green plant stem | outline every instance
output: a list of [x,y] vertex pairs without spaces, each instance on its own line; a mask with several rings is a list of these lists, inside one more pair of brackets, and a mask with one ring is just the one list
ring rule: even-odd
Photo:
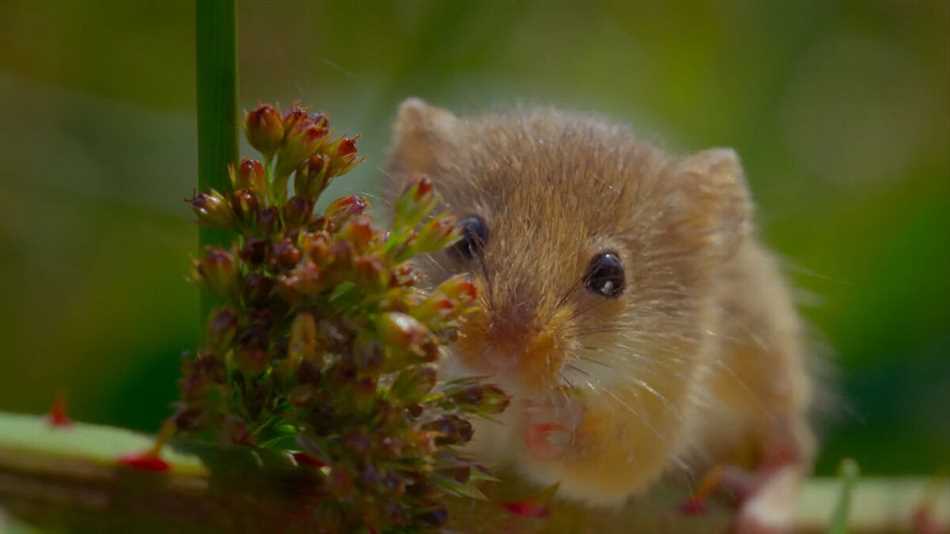
[[[197,101],[198,165],[198,187],[202,192],[213,188],[223,193],[230,190],[227,173],[227,165],[237,162],[238,154],[237,90],[237,53],[235,0],[197,0],[196,4],[196,79]],[[202,227],[199,231],[199,251],[208,245],[227,246],[231,237],[228,232]],[[201,294],[201,324],[216,301],[206,291]]]

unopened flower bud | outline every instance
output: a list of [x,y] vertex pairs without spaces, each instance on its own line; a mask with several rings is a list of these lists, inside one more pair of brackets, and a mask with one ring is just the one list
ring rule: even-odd
[[479,384],[466,387],[450,394],[449,398],[454,401],[459,408],[464,411],[470,413],[476,413],[482,415],[494,415],[503,412],[507,407],[510,401],[510,397],[499,387],[491,384]]
[[276,206],[271,206],[262,210],[261,209],[258,215],[258,222],[257,227],[259,232],[264,235],[272,235],[280,230],[281,224],[279,212]]
[[[319,148],[329,131],[327,126],[315,123],[303,112],[304,117],[297,113],[292,113],[290,122],[287,126],[284,141],[277,154],[277,161],[275,174],[279,177],[287,176],[296,169],[299,165]],[[285,117],[285,124],[289,121]]]
[[380,259],[374,256],[359,256],[354,259],[354,265],[358,283],[367,290],[374,291],[385,289],[388,285],[390,276],[383,263]]
[[478,290],[476,285],[471,281],[467,275],[461,274],[451,277],[443,282],[437,287],[436,292],[441,293],[450,298],[459,302],[461,305],[466,306],[473,304],[478,298]]
[[266,196],[267,188],[267,181],[266,172],[261,161],[243,158],[236,170],[233,165],[229,165],[228,171],[233,190],[247,189],[261,196]]
[[279,266],[285,269],[291,269],[299,263],[301,256],[300,250],[295,247],[289,238],[286,238],[273,246],[272,256]]
[[371,220],[366,215],[360,215],[352,218],[344,225],[340,231],[340,236],[345,240],[350,243],[357,252],[364,251],[376,236],[376,231],[372,224]]
[[413,179],[395,203],[395,211],[393,227],[397,229],[414,227],[435,208],[437,201],[431,182],[428,178],[423,177]]
[[299,105],[294,105],[283,115],[283,124],[285,133],[298,126],[299,124],[308,122],[311,120],[309,115],[305,108],[304,108]]
[[310,219],[313,209],[313,203],[307,198],[300,196],[292,196],[283,207],[283,218],[287,227],[292,229],[304,226]]
[[393,383],[390,390],[391,394],[398,402],[406,405],[419,403],[435,386],[437,379],[437,374],[435,368],[430,365],[418,365],[407,368],[401,371]]
[[422,425],[422,429],[428,431],[435,432],[439,434],[435,441],[437,445],[461,445],[469,442],[473,436],[474,432],[472,425],[467,420],[455,415],[447,415],[438,419]]
[[312,155],[297,169],[294,182],[294,189],[296,194],[312,200],[316,199],[330,183],[332,177],[329,172],[330,164],[329,158],[323,154],[317,153]]
[[234,222],[234,215],[225,197],[213,189],[210,193],[197,193],[192,198],[187,200],[196,214],[198,218],[199,223],[210,227],[219,228],[230,228]]
[[264,104],[246,113],[245,120],[246,136],[249,143],[257,150],[269,158],[280,146],[284,137],[284,125],[279,113],[272,105]]
[[248,227],[253,227],[257,221],[259,209],[259,203],[257,195],[251,191],[246,189],[242,189],[234,192],[231,199],[231,207],[239,221],[244,225]]
[[409,349],[424,342],[428,334],[427,328],[417,320],[410,316],[399,312],[382,313],[377,321],[377,329],[383,341],[388,344],[403,349]]
[[198,277],[212,292],[221,296],[231,296],[237,287],[238,271],[235,260],[232,254],[220,248],[208,247],[202,257],[196,263],[196,269]]
[[358,136],[353,137],[342,137],[333,143],[327,150],[330,157],[330,174],[335,177],[345,174],[358,162],[357,144]]
[[458,240],[461,234],[457,227],[454,217],[444,215],[435,217],[423,225],[413,241],[412,249],[417,254],[421,254],[435,252],[442,250]]
[[268,256],[269,243],[267,240],[258,238],[249,238],[239,252],[241,259],[251,266],[258,266],[264,263]]
[[368,208],[368,202],[362,196],[356,195],[351,195],[334,200],[324,211],[324,215],[337,229],[352,217],[362,214]]
[[295,372],[301,362],[306,361],[319,365],[321,356],[318,345],[316,322],[310,313],[303,312],[296,315],[291,325],[288,346],[287,363],[289,369]]
[[302,232],[299,237],[298,241],[298,245],[311,260],[318,265],[325,266],[332,262],[334,257],[331,246],[331,238],[325,231],[318,232]]

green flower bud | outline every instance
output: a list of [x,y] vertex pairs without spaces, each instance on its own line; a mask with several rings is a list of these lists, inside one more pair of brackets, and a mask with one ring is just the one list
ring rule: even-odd
[[237,288],[238,276],[238,269],[234,258],[232,254],[222,249],[213,247],[207,247],[204,255],[196,263],[195,268],[198,279],[211,291],[220,296],[228,297],[233,295]]
[[397,312],[389,312],[380,315],[376,323],[377,330],[384,342],[389,345],[402,349],[409,349],[420,346],[428,336],[428,329],[416,319],[406,314]]
[[234,192],[231,198],[231,207],[235,214],[238,221],[246,227],[253,228],[257,222],[259,211],[259,201],[257,195],[251,191],[246,189],[242,189]]
[[437,379],[436,369],[430,365],[416,365],[403,370],[399,374],[393,383],[390,389],[390,393],[393,399],[399,403],[405,405],[414,404],[420,402],[435,386]]
[[233,224],[235,220],[234,214],[225,197],[213,189],[210,193],[197,193],[190,199],[186,200],[191,206],[198,218],[199,223],[211,227],[229,229]]
[[282,365],[282,374],[287,378],[295,376],[300,365],[305,361],[318,367],[322,364],[322,353],[318,344],[318,340],[316,323],[312,314],[303,311],[295,316],[290,328],[287,357]]
[[498,386],[487,384],[479,384],[466,387],[460,390],[451,393],[449,397],[462,411],[483,415],[495,415],[503,412],[510,402],[510,397]]
[[421,254],[435,252],[442,250],[458,240],[461,234],[457,227],[455,218],[448,215],[441,215],[433,218],[422,226],[411,243],[411,247],[414,254]]
[[395,230],[414,227],[436,207],[437,199],[432,189],[432,182],[427,178],[422,177],[413,179],[395,203],[395,213],[393,225]]
[[296,171],[294,183],[294,190],[297,195],[305,197],[314,201],[322,193],[329,184],[332,177],[329,172],[330,164],[329,158],[325,155],[318,153],[309,157]]

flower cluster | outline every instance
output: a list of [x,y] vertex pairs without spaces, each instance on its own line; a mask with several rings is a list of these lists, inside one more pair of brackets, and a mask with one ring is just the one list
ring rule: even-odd
[[235,231],[236,237],[231,249],[208,247],[194,263],[194,279],[223,302],[209,315],[204,346],[184,363],[180,405],[173,419],[176,432],[284,454],[296,474],[310,480],[307,516],[326,532],[436,527],[446,520],[445,495],[479,495],[474,483],[484,472],[456,450],[473,437],[468,417],[499,414],[509,403],[504,391],[475,379],[441,383],[435,370],[443,345],[453,340],[460,323],[477,299],[477,288],[464,277],[452,277],[430,292],[419,289],[410,258],[444,249],[460,237],[453,217],[436,212],[437,198],[428,179],[414,179],[395,202],[392,228],[384,233],[367,216],[368,201],[356,194],[333,201],[319,214],[313,208],[328,184],[360,162],[355,137],[332,136],[328,117],[296,106],[282,114],[272,105],[262,105],[246,114],[246,136],[263,159],[245,159],[229,169],[232,191],[202,191],[189,200],[200,224]]

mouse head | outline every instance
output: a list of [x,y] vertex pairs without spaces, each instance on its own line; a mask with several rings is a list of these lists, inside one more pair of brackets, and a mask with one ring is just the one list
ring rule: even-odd
[[747,226],[748,201],[739,163],[732,150],[709,150],[684,159],[672,159],[651,145],[637,141],[628,129],[586,116],[541,109],[462,118],[413,98],[401,105],[394,128],[394,142],[387,171],[394,191],[400,190],[409,176],[428,175],[448,208],[458,216],[464,237],[451,249],[428,258],[419,266],[434,284],[457,272],[468,272],[482,288],[478,312],[464,324],[453,353],[469,369],[524,390],[534,391],[563,386],[598,388],[631,378],[669,386],[662,395],[685,395],[685,384],[700,366],[699,341],[713,277],[738,246]]

